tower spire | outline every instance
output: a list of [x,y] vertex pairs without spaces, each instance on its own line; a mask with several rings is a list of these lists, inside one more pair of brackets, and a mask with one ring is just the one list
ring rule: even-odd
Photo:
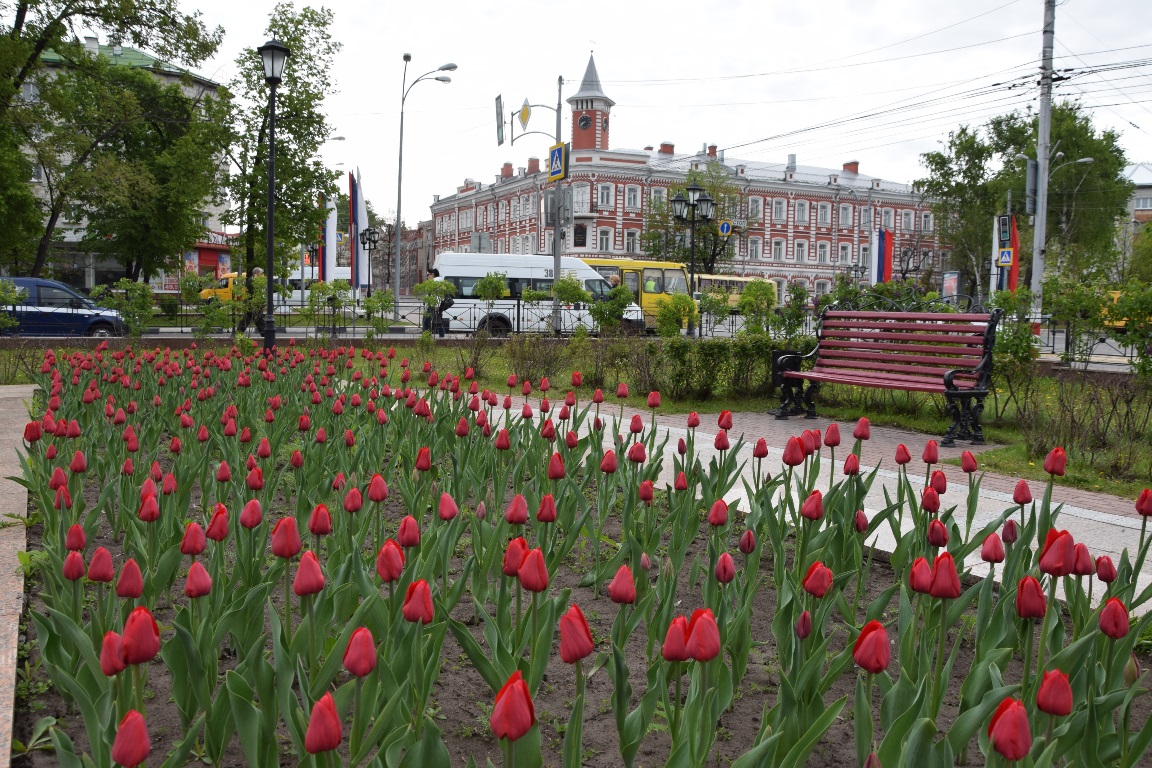
[[580,87],[576,93],[567,99],[572,111],[572,149],[609,149],[609,116],[611,108],[616,103],[603,92],[593,55],[591,53]]

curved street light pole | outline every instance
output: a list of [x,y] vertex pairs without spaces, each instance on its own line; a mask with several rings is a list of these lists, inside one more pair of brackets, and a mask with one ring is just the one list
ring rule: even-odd
[[[403,241],[401,223],[402,179],[404,123],[404,108],[407,96],[412,87],[440,71],[453,71],[457,69],[457,64],[448,63],[417,78],[409,85],[406,81],[407,66],[411,59],[411,53],[403,54],[404,67],[402,81],[402,92],[399,133],[399,151],[397,175],[397,190],[395,232],[395,245],[393,271],[393,283],[394,321],[399,322],[400,269],[401,251]],[[451,78],[447,76],[436,76],[434,80],[445,83],[451,83]]]

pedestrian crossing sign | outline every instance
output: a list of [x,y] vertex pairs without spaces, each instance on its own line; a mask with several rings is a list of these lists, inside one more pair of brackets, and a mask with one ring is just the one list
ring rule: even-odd
[[998,250],[997,263],[997,267],[1011,267],[1014,260],[1014,248],[1001,248]]
[[551,147],[549,151],[548,174],[548,182],[556,182],[564,180],[567,176],[569,152],[567,143],[560,143]]

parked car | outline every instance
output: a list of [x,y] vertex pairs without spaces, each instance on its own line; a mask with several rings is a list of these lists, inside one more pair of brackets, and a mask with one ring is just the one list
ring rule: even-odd
[[18,325],[13,332],[23,335],[50,336],[80,335],[105,337],[126,335],[127,328],[119,312],[96,305],[92,300],[76,292],[66,285],[55,281],[37,278],[13,277],[8,279],[24,292],[23,300],[20,304],[7,309],[17,318]]

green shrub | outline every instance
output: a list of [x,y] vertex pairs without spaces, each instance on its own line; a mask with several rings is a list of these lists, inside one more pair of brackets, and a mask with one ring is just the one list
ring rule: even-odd
[[633,303],[635,298],[631,292],[625,286],[616,286],[609,293],[604,301],[594,302],[589,305],[589,311],[596,323],[598,328],[602,333],[612,331],[620,326],[628,306]]
[[766,333],[770,329],[778,302],[775,283],[768,281],[754,281],[746,285],[737,304],[737,310],[744,319],[745,330],[752,333]]
[[677,294],[667,298],[661,297],[656,304],[656,317],[657,333],[662,337],[678,336],[681,329],[688,325],[694,325],[697,319],[696,303],[692,298],[684,294]]
[[140,338],[151,320],[154,303],[152,286],[147,283],[121,278],[111,289],[107,286],[97,286],[91,293],[92,299],[102,306],[118,311],[127,327],[128,335],[133,338]]

